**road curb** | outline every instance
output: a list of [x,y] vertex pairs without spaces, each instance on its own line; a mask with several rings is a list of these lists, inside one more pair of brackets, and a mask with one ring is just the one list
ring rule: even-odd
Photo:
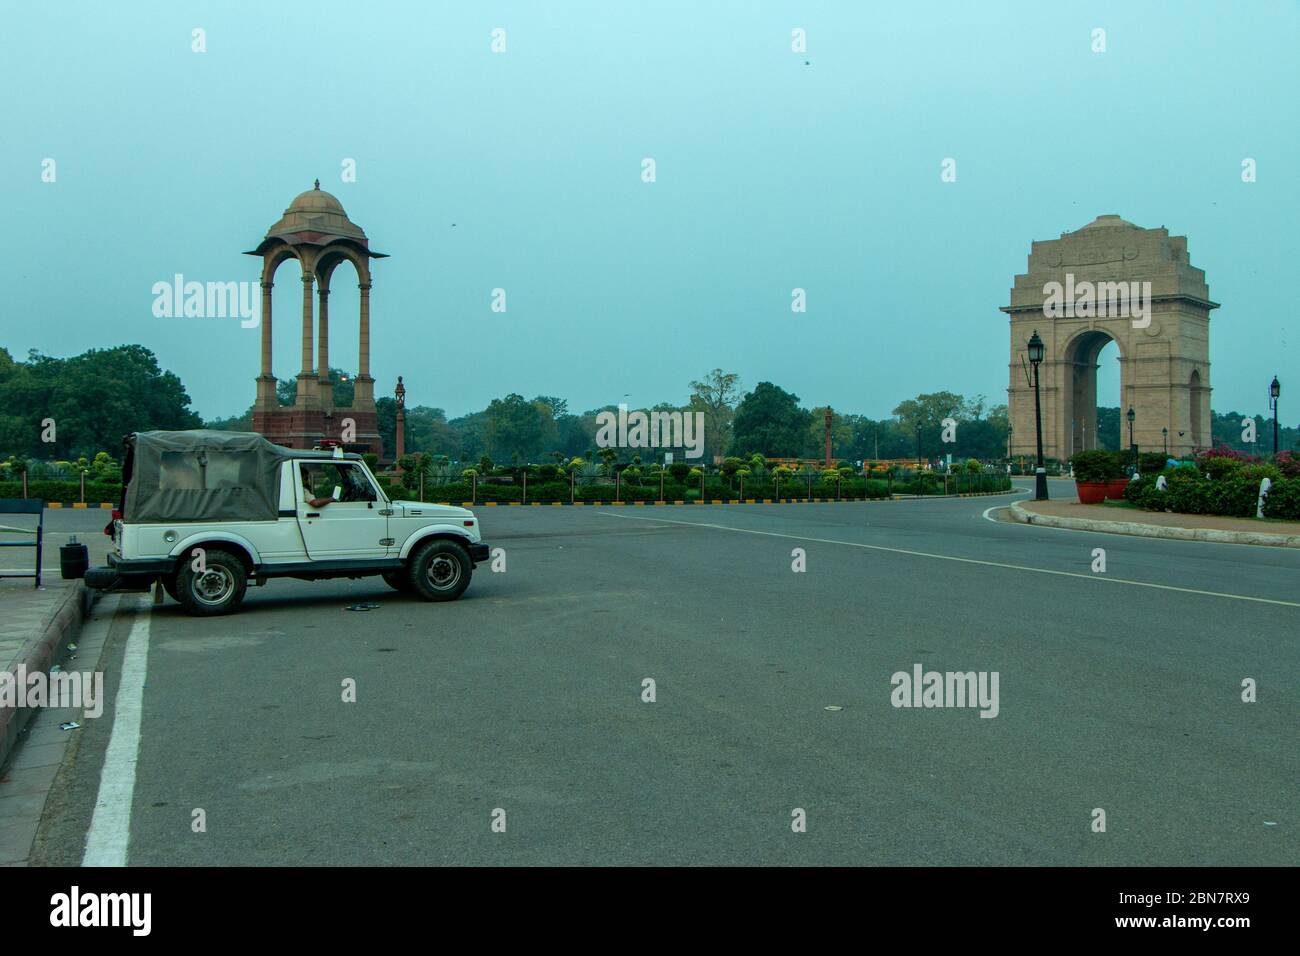
[[[24,666],[28,675],[38,671],[47,672],[79,630],[93,603],[95,595],[78,580],[73,586],[66,589],[62,597],[43,617],[35,635],[23,644],[9,671],[15,675],[19,666]],[[21,731],[34,714],[34,707],[0,708],[0,767],[4,764]]]
[[1022,523],[1039,526],[1167,539],[1277,547],[1300,548],[1300,535],[1286,535],[1257,532],[1227,531],[1216,529],[1195,529],[1131,522],[1093,520],[1040,514],[1029,511],[1014,501],[1009,508],[1013,519]]

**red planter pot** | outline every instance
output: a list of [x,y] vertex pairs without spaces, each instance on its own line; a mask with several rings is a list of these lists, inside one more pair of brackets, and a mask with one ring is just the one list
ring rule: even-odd
[[1076,482],[1079,502],[1083,504],[1100,504],[1107,496],[1109,482]]
[[1107,491],[1105,497],[1114,500],[1123,500],[1125,490],[1129,483],[1129,479],[1124,478],[1118,479],[1110,479],[1107,483]]

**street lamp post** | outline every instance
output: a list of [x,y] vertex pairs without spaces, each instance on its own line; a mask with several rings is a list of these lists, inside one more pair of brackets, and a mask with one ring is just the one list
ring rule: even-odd
[[1165,457],[1168,458],[1168,446],[1167,442],[1168,434],[1168,427],[1162,427],[1162,437]]
[[1126,414],[1129,427],[1130,447],[1130,454],[1135,468],[1136,467],[1137,457],[1137,448],[1133,438],[1133,433],[1135,418],[1135,411],[1131,405]]
[[1037,457],[1035,480],[1035,500],[1048,500],[1048,494],[1045,467],[1044,463],[1039,380],[1039,367],[1045,356],[1045,345],[1035,329],[1028,344],[1029,360],[1033,368],[1034,378],[1033,383],[1034,387]]
[[1278,436],[1279,434],[1278,413],[1278,400],[1280,393],[1280,384],[1276,374],[1271,383],[1269,392],[1271,401],[1270,403],[1273,415],[1273,452],[1275,460],[1278,454],[1279,446]]

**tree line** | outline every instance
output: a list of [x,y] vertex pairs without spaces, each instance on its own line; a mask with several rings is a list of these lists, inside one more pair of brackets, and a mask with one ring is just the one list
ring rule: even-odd
[[[195,413],[180,377],[160,367],[152,351],[140,345],[124,345],[60,359],[33,351],[22,362],[0,347],[0,460],[15,457],[40,461],[90,459],[103,450],[118,458],[122,436],[134,430],[205,428],[251,430],[251,406],[241,415],[204,421]],[[592,457],[600,412],[618,411],[617,403],[575,413],[561,396],[508,394],[492,400],[485,409],[449,419],[443,409],[423,404],[408,405],[405,411],[405,447],[408,452],[441,455],[455,462],[476,462],[485,455],[500,464]],[[955,458],[1001,459],[1007,455],[1007,405],[989,405],[986,399],[941,390],[898,402],[890,417],[877,419],[842,409],[831,409],[832,455],[837,460],[935,458],[951,453]],[[664,402],[634,410],[699,414],[704,422],[704,461],[730,456],[822,458],[824,454],[825,406],[805,406],[799,396],[766,380],[746,390],[738,373],[715,369],[686,384],[686,402]],[[1255,414],[1259,444],[1250,447],[1241,441],[1242,413],[1212,414],[1213,440],[1241,451],[1271,448],[1272,421],[1267,415]],[[1119,408],[1098,409],[1098,437],[1103,448],[1121,448],[1121,418]],[[391,396],[377,399],[379,431],[390,454],[396,449],[396,402]],[[336,407],[350,406],[354,376],[345,369],[331,369]],[[296,380],[280,380],[276,393],[281,405],[291,405],[296,395]],[[1282,428],[1279,446],[1292,450],[1300,440],[1300,429]],[[950,418],[957,422],[953,443],[942,442],[943,421]],[[643,459],[671,450],[681,461],[685,448],[641,449]],[[624,448],[622,458],[637,453]]]

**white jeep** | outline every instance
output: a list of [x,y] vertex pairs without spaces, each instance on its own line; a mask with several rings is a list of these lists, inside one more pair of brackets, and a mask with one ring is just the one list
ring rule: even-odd
[[261,585],[274,576],[313,579],[381,575],[391,587],[433,601],[456,600],[468,586],[474,566],[490,556],[474,513],[464,508],[390,499],[359,455],[343,453],[342,449],[305,451],[280,447],[255,434],[196,430],[136,433],[127,437],[123,501],[105,532],[114,538],[107,566],[86,571],[85,584],[97,590],[146,590],[157,582],[192,615],[217,615],[236,609],[251,582]]

